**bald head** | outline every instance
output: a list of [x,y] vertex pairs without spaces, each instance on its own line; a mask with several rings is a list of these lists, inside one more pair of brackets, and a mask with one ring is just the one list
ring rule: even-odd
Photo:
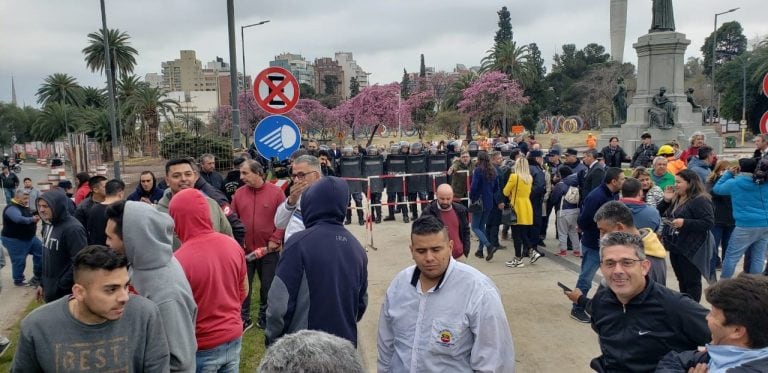
[[436,193],[436,197],[439,207],[444,210],[450,210],[452,207],[452,205],[454,194],[452,187],[448,184],[442,184],[438,186]]

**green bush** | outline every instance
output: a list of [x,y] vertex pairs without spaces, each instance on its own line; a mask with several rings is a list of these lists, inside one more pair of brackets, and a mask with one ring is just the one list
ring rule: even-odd
[[197,160],[202,154],[209,153],[213,154],[216,159],[216,166],[218,170],[224,170],[232,167],[233,153],[231,142],[226,139],[214,137],[195,136],[195,134],[179,132],[167,136],[161,141],[160,156],[168,160],[180,158],[192,157]]

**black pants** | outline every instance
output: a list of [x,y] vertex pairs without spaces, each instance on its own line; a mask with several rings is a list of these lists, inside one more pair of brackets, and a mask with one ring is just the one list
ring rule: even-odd
[[700,302],[702,293],[702,276],[700,272],[692,262],[682,254],[670,253],[670,261],[679,284],[679,289],[681,293],[685,293],[692,297],[696,302]]
[[[381,206],[371,206],[370,208],[370,212],[374,220],[378,217],[380,220],[382,216],[382,214],[381,216],[382,210]],[[377,205],[381,203],[381,192],[371,192],[371,199],[370,204],[373,205]]]
[[360,222],[364,221],[364,217],[362,198],[363,196],[361,192],[356,193],[351,193],[351,197],[346,214],[346,220],[348,223],[351,219],[352,212],[351,205],[354,199],[356,213]]
[[[427,202],[427,192],[423,191],[424,192],[411,192],[407,194],[408,196],[409,204],[411,213],[414,220],[418,218],[417,203],[417,195],[422,203]],[[423,211],[423,206],[422,209]]]
[[[401,192],[387,192],[387,196],[388,204],[399,202],[405,202],[405,195]],[[407,216],[407,206],[403,204],[404,205],[388,205],[388,216],[393,217],[396,211],[398,212],[402,212],[404,217]]]
[[540,237],[540,233],[542,226],[543,219],[542,218],[542,200],[538,199],[534,200],[530,200],[533,206],[533,224],[531,228],[528,232],[528,236],[531,247],[535,247],[542,241]]
[[499,237],[499,227],[501,223],[501,219],[502,211],[494,206],[491,211],[487,222],[486,223],[486,229],[485,231],[486,237],[493,247],[497,247],[500,246]]
[[532,246],[529,238],[533,229],[533,225],[511,225],[511,229],[512,233],[513,243],[515,251],[515,256],[519,258],[527,256],[527,253]]
[[[542,227],[540,233],[540,237],[546,237],[551,214],[554,209],[557,217],[557,209],[553,208],[556,207],[548,200],[546,203],[546,207],[544,212],[544,216],[542,218]],[[555,227],[556,239],[557,237],[557,230]]]
[[247,272],[250,289],[246,298],[242,305],[241,314],[243,321],[252,319],[250,313],[252,287],[254,275],[258,274],[260,282],[259,302],[260,302],[259,308],[258,321],[261,325],[265,325],[267,304],[268,298],[268,293],[275,275],[279,256],[279,252],[274,252],[266,255],[260,259],[253,261],[247,263]]

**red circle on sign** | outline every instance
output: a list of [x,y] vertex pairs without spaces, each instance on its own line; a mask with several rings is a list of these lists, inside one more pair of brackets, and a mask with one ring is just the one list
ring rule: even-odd
[[768,97],[768,73],[766,73],[763,78],[762,83],[763,94]]
[[762,115],[762,116],[759,123],[759,129],[762,135],[768,133],[768,111]]
[[289,71],[280,67],[270,67],[261,71],[254,80],[253,93],[258,105],[265,111],[271,114],[285,114],[294,108],[299,99],[299,83]]

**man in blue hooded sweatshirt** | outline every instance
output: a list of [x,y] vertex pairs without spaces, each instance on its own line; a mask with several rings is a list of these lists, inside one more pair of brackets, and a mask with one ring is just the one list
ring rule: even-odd
[[343,224],[350,194],[346,181],[333,177],[323,177],[303,192],[300,205],[306,230],[296,232],[287,243],[279,260],[276,274],[269,291],[267,312],[266,341],[268,345],[284,335],[305,329],[320,330],[347,339],[357,346],[357,322],[362,318],[367,306],[367,256],[362,246]]

